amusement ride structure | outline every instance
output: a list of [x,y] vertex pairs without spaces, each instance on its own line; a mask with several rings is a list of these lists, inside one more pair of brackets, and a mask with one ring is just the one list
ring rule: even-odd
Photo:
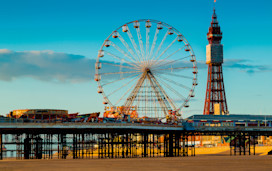
[[220,115],[229,114],[228,110],[225,92],[224,85],[222,69],[223,59],[223,45],[221,44],[222,34],[217,18],[217,16],[214,8],[214,14],[213,12],[211,26],[209,27],[209,31],[207,34],[207,38],[209,42],[209,45],[207,45],[206,50],[206,62],[208,65],[208,72],[207,85],[205,102],[203,115]]
[[130,22],[123,25],[115,30],[107,37],[98,53],[97,61],[95,65],[96,71],[95,76],[95,80],[98,84],[98,93],[103,95],[106,108],[111,114],[116,113],[130,115],[134,117],[165,118],[170,116],[175,117],[181,116],[181,109],[189,107],[189,99],[195,96],[194,89],[197,84],[197,70],[196,59],[192,48],[183,35],[175,28],[165,23],[159,21],[143,19]]

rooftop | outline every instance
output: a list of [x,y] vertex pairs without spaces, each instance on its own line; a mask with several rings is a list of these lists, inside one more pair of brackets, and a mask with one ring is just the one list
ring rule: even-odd
[[187,118],[185,119],[188,120],[246,120],[244,121],[249,120],[264,121],[262,120],[272,121],[272,115],[252,115],[244,114],[246,115],[240,114],[232,114],[230,115],[194,115]]

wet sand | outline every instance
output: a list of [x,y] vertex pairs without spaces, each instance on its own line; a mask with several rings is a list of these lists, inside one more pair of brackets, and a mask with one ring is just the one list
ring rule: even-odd
[[66,160],[22,160],[10,161],[6,160],[0,161],[0,171],[30,171],[34,170],[41,171],[49,171],[53,170],[64,171],[72,171],[95,170],[116,170],[120,171],[125,170],[161,170],[165,171],[170,170],[217,170],[255,170],[272,170],[272,156],[196,156],[194,157],[164,158],[144,158],[122,159],[95,159],[85,160],[83,159],[75,160],[70,159]]

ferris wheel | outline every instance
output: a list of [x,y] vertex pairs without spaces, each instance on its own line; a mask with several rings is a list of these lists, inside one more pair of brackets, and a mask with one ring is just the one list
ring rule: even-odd
[[115,30],[107,37],[98,53],[96,64],[95,80],[98,84],[98,93],[103,95],[104,103],[107,109],[115,110],[115,112],[120,112],[124,114],[130,114],[133,112],[140,116],[145,116],[155,118],[164,118],[170,113],[180,116],[182,109],[189,107],[189,99],[195,96],[194,91],[197,81],[197,70],[196,59],[192,48],[183,35],[175,28],[165,23],[159,21],[143,19],[130,22],[123,25]]

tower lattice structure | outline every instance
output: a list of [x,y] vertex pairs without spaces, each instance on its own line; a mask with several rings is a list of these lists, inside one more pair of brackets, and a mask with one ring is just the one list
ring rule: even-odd
[[216,13],[214,8],[214,14],[213,12],[211,26],[209,27],[209,31],[207,34],[207,38],[209,42],[209,43],[206,47],[206,63],[208,66],[208,74],[206,94],[204,109],[204,115],[221,115],[228,114],[228,110],[226,98],[224,85],[223,78],[222,63],[223,65],[223,45],[221,44],[222,34],[220,27],[218,22]]

